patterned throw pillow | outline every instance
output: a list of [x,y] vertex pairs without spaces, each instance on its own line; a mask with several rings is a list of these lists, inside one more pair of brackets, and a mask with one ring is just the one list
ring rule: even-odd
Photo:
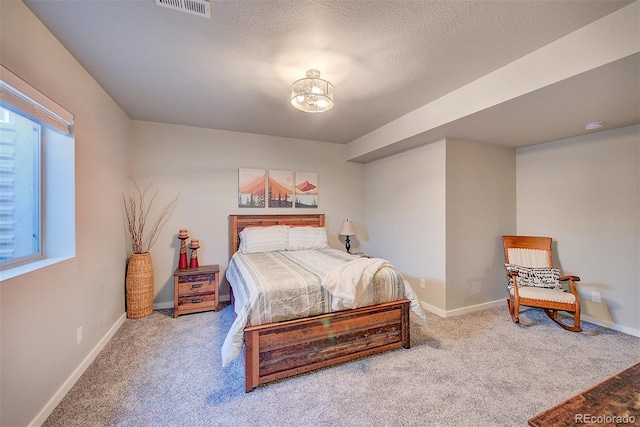
[[[559,282],[560,272],[559,268],[552,268],[548,267],[544,268],[538,268],[526,267],[513,264],[505,263],[505,267],[509,272],[514,270],[518,272],[517,280],[518,286],[526,286],[546,288],[562,290],[563,289]],[[509,280],[508,289],[510,289],[514,286],[511,278]]]

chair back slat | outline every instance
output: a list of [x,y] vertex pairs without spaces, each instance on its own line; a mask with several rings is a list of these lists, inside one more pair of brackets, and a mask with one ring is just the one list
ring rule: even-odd
[[513,264],[527,267],[538,268],[550,267],[551,266],[549,253],[545,250],[535,249],[513,248],[508,248],[506,262]]
[[552,238],[548,237],[532,236],[502,236],[503,241],[505,261],[509,263],[530,267],[552,267],[552,257],[551,248]]

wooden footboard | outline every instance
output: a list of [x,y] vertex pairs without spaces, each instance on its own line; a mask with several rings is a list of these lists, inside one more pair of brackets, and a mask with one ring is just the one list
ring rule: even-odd
[[410,302],[405,300],[295,320],[245,328],[245,360],[246,392],[250,392],[259,385],[313,370],[330,366],[366,356],[402,347],[410,348],[409,316]]

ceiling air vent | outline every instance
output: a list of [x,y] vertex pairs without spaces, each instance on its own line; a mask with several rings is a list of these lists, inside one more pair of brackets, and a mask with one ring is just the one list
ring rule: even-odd
[[168,8],[196,15],[210,19],[210,5],[209,1],[205,0],[155,0],[157,5]]

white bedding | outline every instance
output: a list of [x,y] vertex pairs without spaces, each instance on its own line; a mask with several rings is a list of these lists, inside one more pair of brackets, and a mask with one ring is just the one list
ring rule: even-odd
[[387,260],[363,258],[330,248],[309,250],[265,252],[247,254],[237,253],[233,255],[225,276],[232,287],[235,300],[236,318],[222,346],[223,367],[227,365],[240,354],[243,345],[244,327],[306,317],[403,299],[411,300],[411,308],[426,324],[426,316],[412,288]]

